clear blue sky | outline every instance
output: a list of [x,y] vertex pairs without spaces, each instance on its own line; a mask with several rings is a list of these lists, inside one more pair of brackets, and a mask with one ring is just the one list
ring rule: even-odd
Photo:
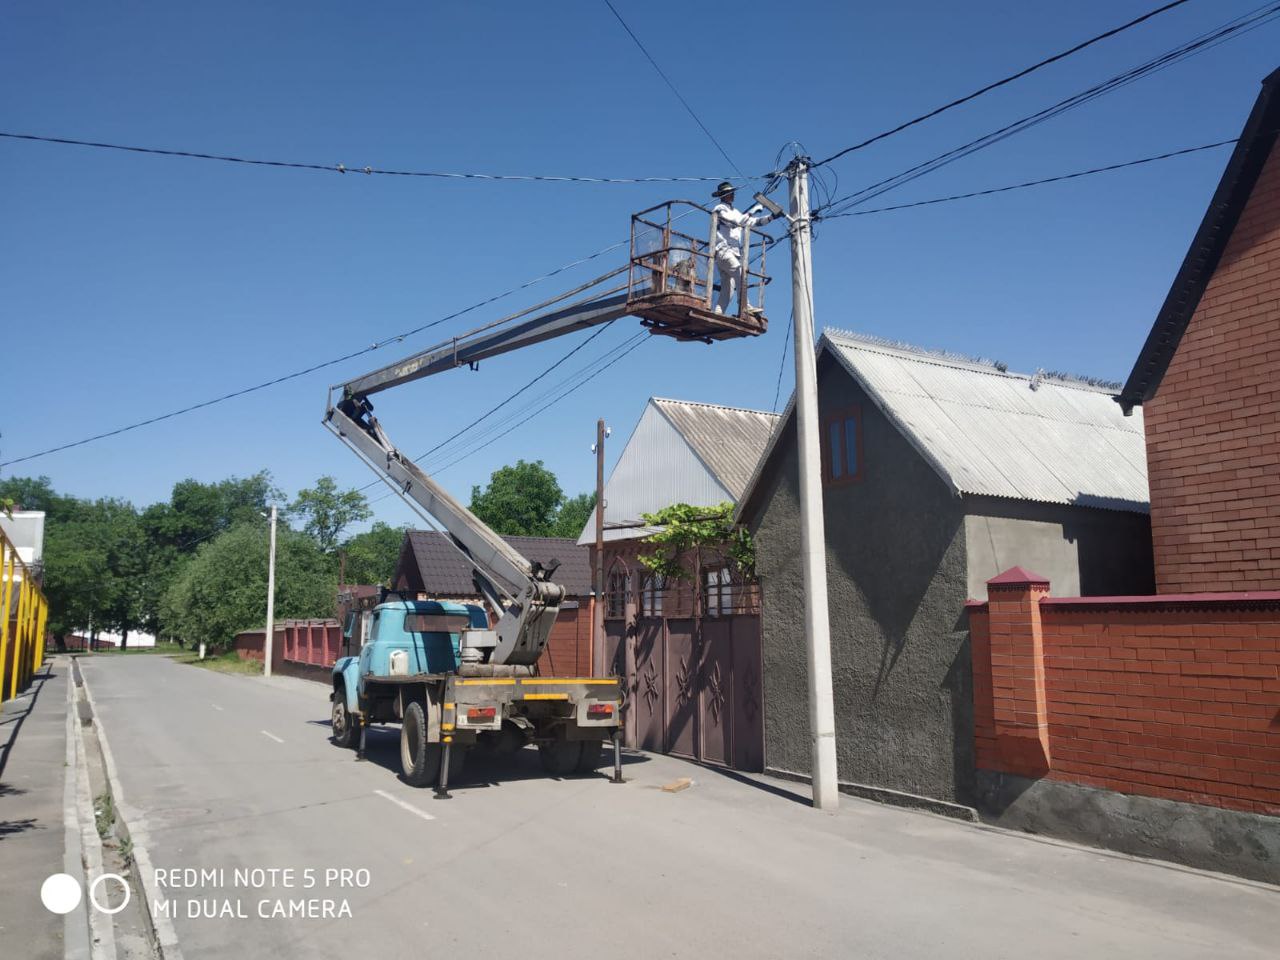
[[[630,212],[677,194],[703,199],[708,186],[493,183],[343,176],[1,141],[0,318],[4,347],[1,461],[300,369],[453,311],[626,237]],[[357,166],[608,176],[721,175],[732,172],[599,0],[533,4],[309,3],[304,6],[231,1],[217,4],[115,3],[6,4],[0,34],[0,128],[38,134]],[[1225,149],[1122,172],[995,197],[826,224],[814,249],[817,322],[1002,359],[1014,369],[1050,368],[1124,379],[1229,156]],[[1098,0],[1071,4],[922,0],[895,4],[619,3],[624,16],[744,172],[763,173],[792,138],[818,158],[1155,7],[1155,0]],[[299,380],[135,432],[17,466],[5,472],[48,475],[62,491],[151,503],[188,475],[208,481],[268,468],[289,495],[324,473],[361,485],[372,475],[320,426],[326,386],[604,272],[598,261],[409,341]],[[1084,169],[1238,135],[1262,78],[1280,63],[1280,26],[1271,24],[886,195],[883,202],[907,201]],[[656,339],[523,429],[442,472],[443,481],[461,495],[515,458],[543,459],[571,494],[592,486],[594,420],[603,415],[613,427],[615,456],[651,394],[768,409],[773,403],[790,293],[785,246],[772,264],[771,329],[762,339],[705,347]],[[1075,92],[1250,9],[1253,2],[1200,0],[834,165],[844,190],[866,185]],[[563,341],[399,389],[378,405],[393,439],[417,455],[569,349]],[[562,372],[633,334],[626,320],[580,353]],[[377,504],[381,519],[404,522],[409,512],[392,499]]]

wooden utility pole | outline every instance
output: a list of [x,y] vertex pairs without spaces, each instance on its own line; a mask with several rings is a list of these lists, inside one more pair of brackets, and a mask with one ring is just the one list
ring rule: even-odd
[[604,420],[598,419],[596,441],[593,448],[596,456],[596,482],[594,592],[593,618],[590,657],[593,674],[600,676],[605,673],[604,660],[604,560],[603,556],[604,534],[604,444],[608,432]]

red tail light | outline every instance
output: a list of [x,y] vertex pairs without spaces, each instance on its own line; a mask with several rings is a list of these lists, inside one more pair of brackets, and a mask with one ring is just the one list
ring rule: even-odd
[[612,716],[614,711],[614,704],[604,703],[598,703],[589,705],[587,713],[589,719],[600,719]]
[[492,707],[486,707],[482,708],[470,708],[467,712],[467,719],[470,721],[486,721],[493,720],[496,715],[496,708]]

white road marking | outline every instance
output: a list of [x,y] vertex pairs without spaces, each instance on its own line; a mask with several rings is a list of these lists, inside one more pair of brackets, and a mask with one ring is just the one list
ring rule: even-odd
[[283,739],[282,739],[267,731],[261,729],[262,734],[278,743],[284,743]]
[[402,800],[389,793],[382,790],[374,790],[376,794],[390,801],[408,811],[426,820],[435,820],[434,816],[405,801]]
[[223,708],[216,704],[211,704],[211,707],[215,710],[221,712],[223,711]]

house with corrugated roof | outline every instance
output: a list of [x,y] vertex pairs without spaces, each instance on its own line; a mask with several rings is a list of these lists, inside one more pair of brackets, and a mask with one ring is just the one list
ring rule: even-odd
[[[1012,373],[999,364],[828,329],[817,346],[823,489],[839,776],[846,789],[892,799],[903,793],[961,804],[969,799],[973,775],[973,700],[965,601],[986,598],[986,581],[1014,565],[1036,570],[1071,595],[1151,593],[1153,577],[1142,419],[1126,416],[1115,401],[1116,386],[1056,375]],[[804,641],[798,466],[793,398],[740,499],[737,517],[754,534],[762,598],[765,767],[778,773],[807,776],[811,765]]]
[[[778,420],[775,413],[651,397],[604,486],[604,642],[595,667],[623,676],[632,695],[623,714],[628,745],[747,770],[760,770],[763,763],[758,589],[743,578],[716,546],[703,547],[679,558],[688,576],[672,583],[646,569],[638,557],[649,548],[642,541],[656,530],[642,519],[677,503],[709,508],[739,500]],[[594,514],[578,540],[594,553],[596,533]]]

